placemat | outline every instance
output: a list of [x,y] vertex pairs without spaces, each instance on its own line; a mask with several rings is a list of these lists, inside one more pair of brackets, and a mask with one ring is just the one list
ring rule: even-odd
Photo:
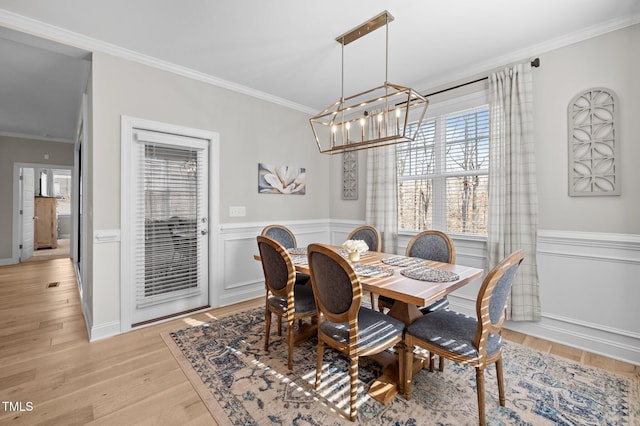
[[305,247],[297,247],[293,248],[288,248],[287,251],[292,255],[306,255],[307,253],[307,248]]
[[391,268],[387,268],[382,266],[369,264],[357,264],[352,266],[357,275],[368,277],[386,277],[390,276],[394,274],[394,270]]
[[425,263],[425,260],[419,258],[402,256],[394,256],[392,257],[382,258],[381,261],[386,264],[393,266],[409,267],[424,263]]
[[423,281],[436,282],[449,282],[459,280],[459,275],[451,272],[427,266],[418,266],[416,267],[408,268],[401,271],[401,274],[409,278]]
[[294,265],[307,265],[308,263],[308,258],[306,254],[302,255],[291,255]]

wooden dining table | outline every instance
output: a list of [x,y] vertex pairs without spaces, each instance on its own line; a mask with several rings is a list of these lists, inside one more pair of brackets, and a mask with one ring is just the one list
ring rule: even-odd
[[[432,282],[419,280],[407,277],[400,272],[408,266],[393,266],[383,262],[382,259],[397,258],[405,257],[399,255],[380,252],[367,252],[360,255],[360,260],[351,264],[356,265],[374,265],[383,268],[393,268],[393,275],[386,277],[373,277],[358,275],[363,289],[379,295],[387,296],[395,300],[393,307],[387,314],[409,325],[417,319],[423,316],[419,308],[430,304],[482,276],[484,270],[477,268],[426,260],[422,261],[427,266],[456,274],[459,278],[453,281],[443,282]],[[296,262],[294,257],[294,264],[298,272],[310,274],[310,269],[308,263]],[[336,246],[336,251],[340,248]]]
[[[352,265],[373,265],[387,270],[392,269],[394,274],[384,277],[375,277],[358,275],[363,289],[379,295],[387,296],[395,300],[391,310],[386,314],[409,325],[423,315],[419,308],[430,304],[471,282],[482,277],[483,269],[454,264],[450,264],[433,261],[424,261],[420,264],[457,275],[457,279],[444,282],[431,282],[407,277],[400,272],[411,266],[393,266],[382,261],[398,260],[402,261],[404,257],[394,254],[372,251],[361,254],[359,262],[352,262]],[[384,366],[384,373],[370,386],[369,395],[378,401],[386,404],[401,391],[402,382],[397,363],[397,358],[388,352],[384,352],[373,358]],[[294,255],[294,263],[297,271],[303,273],[310,274],[310,269],[301,254]],[[420,370],[423,366],[422,360],[414,363],[414,373]],[[340,250],[340,246],[336,246],[335,250]]]

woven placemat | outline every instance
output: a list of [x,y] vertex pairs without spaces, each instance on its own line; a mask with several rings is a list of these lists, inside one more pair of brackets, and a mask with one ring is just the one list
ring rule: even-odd
[[394,270],[392,268],[388,268],[381,266],[377,265],[365,264],[357,264],[353,266],[353,268],[357,275],[368,277],[386,277],[394,275]]
[[307,248],[305,247],[297,247],[293,248],[288,248],[287,251],[292,255],[306,255],[307,253]]
[[381,261],[386,264],[393,266],[407,267],[414,266],[420,264],[425,263],[425,260],[419,258],[402,256],[394,256],[392,257],[382,258]]
[[296,265],[307,265],[308,263],[308,258],[306,254],[304,255],[292,255],[292,260],[295,266]]
[[408,268],[401,271],[401,274],[409,278],[423,281],[436,282],[450,282],[459,280],[459,275],[451,272],[427,266],[418,266],[416,267]]

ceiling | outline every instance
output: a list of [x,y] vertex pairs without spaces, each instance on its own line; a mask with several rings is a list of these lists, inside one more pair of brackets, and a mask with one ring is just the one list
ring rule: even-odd
[[[45,35],[58,41],[72,40],[75,49],[38,45],[7,39],[8,30],[0,31],[0,64],[12,66],[13,73],[0,72],[0,132],[5,132],[15,122],[28,127],[23,121],[39,123],[56,110],[68,108],[78,116],[78,92],[86,82],[87,50],[103,49],[130,57],[141,56],[147,63],[172,64],[211,78],[213,82],[311,113],[323,109],[341,96],[342,48],[334,39],[387,9],[396,19],[389,24],[389,81],[422,91],[520,60],[527,60],[552,49],[609,31],[640,22],[640,0],[450,0],[395,0],[328,0],[312,3],[299,0],[238,0],[228,1],[194,0],[183,2],[172,0],[0,0],[0,25],[14,28],[25,25],[32,35]],[[344,96],[383,84],[385,78],[385,30],[380,29],[344,47]],[[74,118],[71,132],[56,127],[57,120],[44,120],[46,128],[30,128],[25,131],[57,138],[72,138],[78,121]],[[17,99],[37,99],[29,105],[35,115],[30,117],[26,106],[21,110],[14,104]],[[14,105],[4,105],[11,98]]]

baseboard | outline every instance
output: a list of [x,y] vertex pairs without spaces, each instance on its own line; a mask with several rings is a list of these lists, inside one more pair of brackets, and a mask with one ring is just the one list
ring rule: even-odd
[[4,259],[0,259],[0,266],[6,266],[16,264],[18,263],[18,261],[12,258],[2,258]]
[[96,326],[91,327],[90,332],[89,340],[92,342],[105,338],[110,337],[121,334],[120,321],[114,321]]

